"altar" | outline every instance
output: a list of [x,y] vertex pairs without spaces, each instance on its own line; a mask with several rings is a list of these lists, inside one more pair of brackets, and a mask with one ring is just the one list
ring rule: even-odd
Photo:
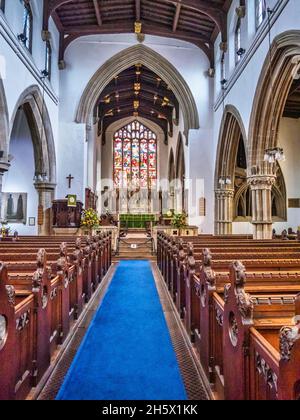
[[153,225],[154,223],[158,221],[158,215],[154,214],[144,213],[134,213],[136,214],[128,213],[124,213],[119,215],[120,221],[120,225],[122,226],[127,225],[125,226],[129,228],[142,229],[146,229],[146,228],[149,223]]

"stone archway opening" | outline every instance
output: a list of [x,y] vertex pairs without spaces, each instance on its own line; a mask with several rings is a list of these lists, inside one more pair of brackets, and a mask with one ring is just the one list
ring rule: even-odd
[[[234,200],[241,195],[243,186],[247,181],[247,160],[245,151],[246,139],[246,134],[241,117],[237,109],[232,106],[226,106],[224,113],[221,128],[216,159],[215,180],[215,233],[218,235],[232,234],[232,226],[235,214],[235,205]],[[240,210],[240,205],[237,209]]]
[[[273,42],[271,52],[271,65],[269,55],[266,59],[257,88],[251,117],[248,150],[249,165],[248,172],[248,181],[251,187],[253,212],[254,238],[259,239],[272,239],[273,220],[272,215],[276,208],[274,204],[274,186],[278,185],[278,161],[268,162],[265,158],[266,151],[285,145],[289,155],[289,164],[279,162],[285,179],[286,177],[288,194],[292,199],[294,194],[300,194],[296,189],[292,187],[293,181],[290,179],[294,176],[288,172],[288,168],[293,171],[298,167],[297,163],[293,164],[293,154],[297,153],[294,146],[292,151],[291,144],[296,142],[292,134],[291,122],[286,123],[285,118],[295,119],[293,110],[288,111],[288,101],[293,89],[298,90],[300,76],[299,72],[300,66],[300,31],[290,31],[277,36]],[[282,203],[281,215],[286,218],[287,197],[283,189],[280,199]],[[297,229],[297,222],[298,212],[291,210],[289,219],[294,224],[293,228]],[[300,108],[294,111],[300,115]],[[285,115],[291,111],[293,115]],[[272,78],[270,71],[272,65]],[[289,138],[289,142],[283,140]]]
[[40,91],[37,86],[31,86],[21,95],[15,107],[11,121],[11,127],[9,135],[9,145],[8,154],[11,167],[4,177],[3,190],[3,197],[9,196],[10,204],[16,198],[14,194],[21,196],[23,207],[22,218],[16,218],[6,213],[3,217],[10,220],[21,234],[32,234],[49,235],[51,231],[51,210],[54,197],[56,177],[56,163],[54,142],[49,115]]
[[141,64],[156,74],[165,81],[177,99],[183,116],[184,128],[184,134],[187,139],[189,130],[194,129],[199,129],[199,116],[195,100],[189,86],[174,66],[162,56],[151,49],[141,44],[139,44],[122,51],[111,58],[96,72],[88,84],[82,95],[78,108],[76,118],[76,122],[90,124],[92,119],[97,101],[106,86],[116,77],[130,67]]

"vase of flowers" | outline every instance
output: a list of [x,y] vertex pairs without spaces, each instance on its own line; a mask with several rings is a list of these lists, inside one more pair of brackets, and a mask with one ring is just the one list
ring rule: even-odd
[[10,232],[11,232],[11,228],[7,226],[8,222],[7,221],[3,221],[1,222],[0,235],[2,239],[3,239],[9,236]]
[[87,230],[91,233],[93,229],[99,227],[100,222],[96,211],[94,209],[90,208],[90,209],[83,210],[81,220],[81,226],[82,228]]
[[172,222],[172,226],[177,229],[183,229],[187,224],[187,217],[185,212],[181,213],[174,213],[173,215]]

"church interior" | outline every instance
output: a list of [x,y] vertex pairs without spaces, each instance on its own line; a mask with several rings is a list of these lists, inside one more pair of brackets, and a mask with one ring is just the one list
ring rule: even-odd
[[168,401],[237,400],[300,400],[300,182],[299,145],[300,121],[300,0],[0,0],[0,400]]

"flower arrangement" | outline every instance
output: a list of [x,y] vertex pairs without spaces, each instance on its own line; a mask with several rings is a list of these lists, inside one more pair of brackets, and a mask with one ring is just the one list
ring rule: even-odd
[[90,208],[90,209],[83,210],[81,220],[81,227],[85,228],[92,229],[98,226],[99,226],[99,219],[96,211],[95,210]]
[[11,231],[11,228],[7,226],[8,221],[3,221],[1,222],[0,235],[3,239],[4,238],[8,237]]
[[172,226],[178,229],[184,228],[187,224],[187,217],[185,212],[181,213],[174,213],[172,221]]
[[170,218],[174,216],[174,210],[169,210],[166,214],[167,217]]

